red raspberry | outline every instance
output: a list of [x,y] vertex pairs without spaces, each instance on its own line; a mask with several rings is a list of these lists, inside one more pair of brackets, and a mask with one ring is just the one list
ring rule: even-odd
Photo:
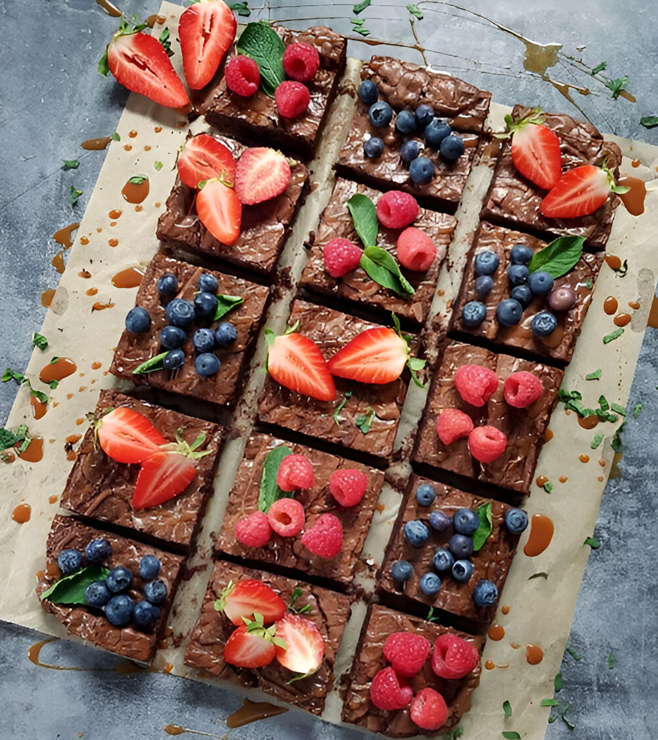
[[470,434],[468,438],[468,448],[472,456],[481,463],[490,463],[495,461],[502,455],[506,448],[507,444],[507,436],[501,431],[492,426],[486,425],[474,429]]
[[343,539],[343,530],[340,520],[332,514],[327,513],[320,516],[313,526],[302,536],[302,542],[309,551],[318,556],[326,559],[330,559],[336,556],[341,550]]
[[310,490],[315,484],[315,477],[312,464],[307,458],[302,455],[287,455],[281,462],[277,472],[276,481],[280,489],[285,492],[289,492],[300,489]]
[[297,118],[306,112],[310,102],[310,93],[307,87],[300,82],[294,81],[284,81],[275,89],[275,102],[279,113],[283,118],[292,119]]
[[368,487],[368,477],[361,471],[357,469],[342,469],[333,472],[330,477],[329,488],[331,494],[339,505],[345,507],[350,507],[359,504],[363,498]]
[[436,675],[445,679],[456,680],[462,678],[475,669],[479,663],[480,657],[478,650],[471,644],[465,640],[451,633],[445,633],[436,640],[432,656],[431,666]]
[[257,62],[251,58],[245,55],[238,55],[230,59],[225,70],[225,76],[227,87],[233,92],[244,97],[248,97],[254,94],[258,90],[260,83],[260,72]]
[[271,506],[268,513],[268,520],[273,531],[277,534],[283,537],[293,537],[299,534],[303,529],[305,522],[305,513],[303,505],[297,500],[290,498],[283,498],[274,502]]
[[526,408],[540,398],[543,392],[543,385],[541,379],[529,372],[525,371],[518,371],[509,375],[504,384],[504,397],[508,404],[516,408]]
[[419,207],[415,198],[411,194],[401,191],[393,190],[383,194],[379,199],[376,209],[378,219],[384,227],[394,229],[402,229],[414,222],[418,216],[419,212]]
[[236,523],[235,530],[236,539],[242,544],[248,547],[257,548],[265,546],[270,539],[272,534],[272,529],[268,517],[261,511],[255,511],[250,515],[241,519]]
[[410,718],[418,727],[426,731],[434,731],[438,730],[445,725],[448,717],[448,710],[445,700],[442,695],[435,690],[429,687],[420,690],[412,700],[410,708]]
[[301,42],[294,42],[287,47],[284,52],[282,61],[284,70],[287,76],[299,82],[307,82],[311,80],[316,76],[320,63],[320,57],[316,46]]
[[323,251],[325,268],[330,275],[335,278],[341,277],[349,272],[354,270],[359,266],[363,250],[351,242],[346,239],[340,238],[333,238],[325,246]]
[[431,646],[428,640],[420,635],[407,632],[394,632],[386,640],[383,650],[384,656],[391,664],[397,675],[406,678],[411,678],[420,672],[431,652]]
[[436,246],[430,237],[419,228],[411,226],[405,229],[399,236],[397,242],[397,255],[400,263],[409,270],[417,272],[426,272],[431,266],[436,258],[437,252]]
[[401,710],[408,706],[413,696],[413,690],[404,679],[399,679],[393,668],[389,666],[376,674],[373,679],[370,688],[370,701],[379,709],[390,711]]
[[464,365],[457,370],[454,375],[454,383],[455,387],[463,399],[468,403],[481,408],[498,388],[498,379],[495,373],[491,369],[476,365]]
[[468,437],[474,427],[473,421],[466,413],[454,408],[446,408],[441,413],[437,419],[436,428],[439,438],[443,444],[449,445],[460,439]]

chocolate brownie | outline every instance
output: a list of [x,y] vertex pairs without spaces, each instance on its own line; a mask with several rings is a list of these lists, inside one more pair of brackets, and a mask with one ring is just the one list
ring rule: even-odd
[[[526,245],[536,252],[548,246],[542,240],[522,233],[482,222],[472,244],[459,295],[453,309],[450,331],[462,334],[467,334],[483,338],[497,346],[516,348],[538,358],[546,357],[564,363],[570,362],[584,320],[592,300],[593,288],[603,260],[602,255],[584,252],[575,266],[565,276],[555,279],[554,290],[566,285],[574,290],[576,298],[574,305],[566,311],[553,311],[548,304],[547,298],[535,296],[525,309],[520,324],[508,327],[501,325],[496,318],[496,308],[501,301],[510,298],[511,287],[507,275],[512,247],[516,245]],[[500,263],[493,276],[494,284],[490,293],[483,297],[475,292],[474,257],[484,251],[492,251],[498,256]],[[557,328],[547,337],[537,337],[529,327],[535,314],[545,310],[551,311],[558,320]],[[480,325],[474,328],[466,327],[462,319],[463,306],[470,301],[481,301],[487,309],[486,317]]]
[[[151,325],[147,331],[136,334],[124,331],[117,347],[110,370],[116,376],[126,378],[137,384],[146,384],[183,395],[196,397],[218,405],[231,404],[239,393],[250,356],[262,322],[269,296],[269,288],[217,272],[210,272],[198,266],[176,260],[160,252],[149,264],[137,294],[136,305],[145,308],[151,316]],[[216,322],[194,320],[187,329],[188,336],[183,346],[186,363],[176,371],[158,370],[142,374],[133,374],[137,367],[163,352],[160,341],[160,332],[168,322],[165,312],[166,305],[173,297],[192,301],[198,290],[197,284],[200,276],[209,272],[218,280],[218,294],[242,298],[243,302],[220,319],[229,322],[237,329],[237,338],[227,346],[214,350],[221,363],[219,371],[210,377],[201,377],[194,368],[195,353],[191,337],[199,326],[216,327]],[[166,273],[174,274],[178,281],[178,293],[165,299],[160,297],[157,286],[158,280]]]
[[[334,680],[333,667],[344,629],[350,614],[351,603],[349,597],[317,586],[222,561],[215,563],[198,621],[193,629],[185,655],[185,663],[203,675],[216,677],[247,687],[257,687],[280,700],[317,715],[322,713],[326,697],[332,689]],[[259,580],[269,585],[278,593],[285,603],[289,604],[295,590],[299,589],[301,593],[293,602],[297,612],[311,606],[300,615],[316,624],[325,642],[324,659],[319,669],[309,676],[290,682],[296,676],[275,659],[270,665],[255,669],[242,668],[226,663],[223,656],[227,640],[235,628],[225,614],[215,609],[215,603],[230,583],[235,584],[247,579]]]
[[179,495],[159,505],[145,509],[133,509],[131,502],[140,469],[140,465],[129,465],[117,462],[104,453],[95,440],[95,427],[90,425],[81,443],[76,461],[70,473],[61,500],[62,507],[82,516],[127,528],[186,548],[190,546],[210,495],[223,431],[220,426],[123,395],[114,391],[103,390],[94,413],[99,419],[107,409],[122,407],[133,409],[147,418],[168,442],[175,442],[178,430],[182,430],[183,437],[190,445],[201,433],[207,437],[198,450],[210,452],[196,461],[197,475],[187,488]]
[[[445,346],[440,365],[435,371],[427,402],[419,430],[414,457],[415,462],[434,470],[441,469],[473,480],[477,480],[527,495],[543,442],[543,436],[558,398],[558,391],[564,374],[562,370],[542,364],[492,352],[486,349],[451,341]],[[436,429],[437,416],[446,408],[455,408],[468,414],[476,425],[490,425],[507,435],[507,448],[493,463],[479,463],[469,452],[467,438],[460,439],[447,446],[440,441]],[[456,371],[464,365],[479,365],[490,369],[498,376],[499,387],[482,407],[476,407],[466,402],[457,391],[453,378]],[[544,390],[540,398],[527,408],[514,408],[505,401],[503,394],[504,381],[510,374],[519,371],[529,372],[540,378]]]
[[429,658],[420,672],[408,681],[415,694],[425,688],[431,688],[439,692],[445,700],[448,708],[448,718],[445,725],[435,732],[424,732],[411,720],[409,707],[402,710],[381,710],[373,705],[369,695],[371,682],[376,674],[389,664],[383,654],[383,646],[390,634],[397,632],[407,632],[424,637],[433,645],[440,636],[446,633],[454,634],[466,640],[481,652],[484,638],[455,631],[434,622],[428,622],[379,605],[373,605],[363,628],[350,675],[342,715],[343,721],[373,732],[396,738],[421,735],[436,736],[446,732],[458,724],[463,715],[470,710],[472,693],[479,685],[481,670],[480,664],[462,679],[456,680],[444,679],[434,674]]
[[[250,97],[239,96],[228,89],[225,78],[221,79],[215,92],[211,93],[206,112],[206,120],[220,131],[240,139],[273,146],[311,158],[314,154],[319,134],[335,96],[346,62],[346,38],[324,26],[313,27],[301,32],[295,31],[279,26],[273,27],[286,47],[296,41],[316,46],[320,57],[320,66],[314,79],[306,84],[310,93],[310,102],[307,111],[296,119],[286,119],[279,115],[275,101],[260,88]],[[229,56],[229,61],[237,52],[235,46]]]
[[[332,278],[325,268],[323,253],[324,248],[329,241],[336,238],[346,239],[362,247],[347,206],[347,201],[356,193],[364,194],[376,204],[382,194],[363,185],[338,178],[331,199],[324,212],[317,232],[312,240],[306,266],[301,279],[301,286],[309,290],[332,297],[344,307],[346,300],[357,306],[392,312],[413,322],[422,324],[428,315],[441,265],[445,257],[456,223],[454,217],[442,213],[421,209],[418,217],[412,224],[427,234],[437,247],[437,256],[427,272],[413,272],[401,266],[401,271],[416,291],[414,295],[405,298],[379,285],[370,278],[361,267],[340,278]],[[404,229],[389,229],[380,224],[377,242],[377,246],[387,250],[395,259],[397,240]]]
[[160,605],[161,615],[152,630],[141,630],[131,624],[125,627],[114,627],[105,617],[102,609],[81,605],[70,605],[54,604],[47,600],[40,601],[43,609],[59,620],[71,635],[92,643],[96,646],[130,659],[142,662],[151,662],[165,627],[168,615],[180,577],[184,558],[120,536],[98,530],[82,523],[71,517],[56,515],[53,521],[46,545],[46,566],[35,589],[39,597],[62,577],[56,561],[59,555],[65,549],[76,549],[84,553],[85,547],[94,539],[103,538],[111,544],[112,554],[101,564],[109,569],[121,566],[128,568],[133,578],[128,594],[134,602],[143,600],[146,581],[139,576],[139,561],[148,554],[155,556],[162,563],[158,578],[166,584],[168,593],[165,602]]
[[[502,146],[487,199],[482,212],[482,217],[514,227],[526,229],[541,235],[573,235],[585,237],[588,247],[594,251],[604,249],[610,234],[615,209],[619,203],[619,198],[614,193],[594,214],[572,219],[553,219],[542,216],[539,209],[546,192],[522,176],[515,168],[512,160],[511,141],[505,141]],[[543,124],[554,131],[560,141],[563,171],[587,164],[599,166],[605,161],[616,178],[622,157],[621,151],[616,143],[604,140],[599,131],[591,124],[577,121],[565,114],[547,113]],[[533,110],[517,104],[511,113],[515,119],[527,116]]]

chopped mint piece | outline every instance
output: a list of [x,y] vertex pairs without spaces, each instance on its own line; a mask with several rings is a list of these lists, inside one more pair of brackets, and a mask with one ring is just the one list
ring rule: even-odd
[[559,692],[563,687],[563,680],[562,675],[563,674],[559,673],[555,676],[554,682],[554,686],[555,692]]
[[33,333],[32,340],[33,344],[41,350],[45,350],[49,346],[46,337],[38,333]]
[[66,170],[73,169],[77,169],[79,166],[79,161],[77,160],[68,160],[64,159],[63,162],[64,163],[62,169]]
[[586,375],[585,378],[587,380],[597,380],[601,378],[602,371],[601,369],[597,369],[597,370],[593,372]]
[[143,183],[145,181],[149,179],[148,176],[144,175],[137,175],[130,177],[128,180],[129,183],[139,185]]
[[596,539],[592,537],[587,537],[584,542],[583,544],[585,545],[589,545],[592,549],[599,549],[600,547],[600,542]]
[[603,71],[607,68],[607,62],[603,61],[591,70],[591,75],[595,75]]
[[640,119],[640,124],[645,127],[650,129],[658,126],[658,116],[645,116]]
[[163,165],[163,163],[159,161],[156,161],[154,164],[155,169],[158,171],[159,171],[162,169]]
[[114,133],[110,135],[110,139],[117,142],[121,141],[121,138],[118,132],[114,132]]
[[613,652],[611,651],[607,658],[607,665],[610,670],[614,669],[616,665],[616,658]]
[[643,409],[643,404],[641,403],[637,403],[633,408],[632,412],[633,418],[638,418],[640,415]]
[[409,4],[408,6],[407,4],[407,10],[419,20],[421,20],[424,18],[423,14],[420,10],[417,5],[413,4]]
[[615,330],[609,334],[603,337],[602,343],[607,344],[614,340],[620,336],[624,333],[624,327],[620,327]]
[[604,438],[604,434],[596,434],[593,439],[591,443],[591,449],[597,449],[600,445]]
[[246,0],[242,0],[241,2],[237,2],[229,5],[229,8],[235,12],[237,16],[244,17],[250,17],[251,11]]
[[611,90],[612,94],[612,99],[617,99],[623,91],[625,91],[626,86],[629,82],[629,77],[627,76],[617,78],[608,80],[604,83],[606,87]]
[[508,699],[503,702],[503,708],[504,714],[506,719],[511,717],[512,715],[512,709],[511,704]]
[[76,206],[78,202],[80,197],[83,193],[83,191],[77,190],[72,184],[70,187],[70,198],[71,206],[74,207]]
[[360,14],[364,10],[371,5],[371,0],[363,0],[353,6],[353,13],[356,15]]

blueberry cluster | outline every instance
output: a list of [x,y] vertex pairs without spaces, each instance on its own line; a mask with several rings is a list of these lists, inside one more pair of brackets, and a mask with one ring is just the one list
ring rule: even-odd
[[[161,615],[160,606],[167,597],[167,586],[163,581],[158,579],[162,564],[154,555],[148,554],[142,558],[139,564],[139,576],[146,582],[143,589],[145,599],[135,602],[127,592],[132,585],[133,577],[129,569],[123,566],[118,566],[110,570],[105,580],[98,580],[89,584],[85,591],[85,602],[88,606],[103,609],[106,617],[111,624],[118,627],[124,627],[132,621],[137,628],[146,629],[152,628]],[[84,559],[90,564],[101,564],[113,554],[111,544],[105,539],[99,538],[89,542],[84,553],[76,549],[66,549],[61,552],[57,560],[62,575],[71,575],[83,567]]]
[[[413,111],[406,109],[400,111],[395,118],[395,130],[402,135],[424,134],[424,146],[438,151],[443,160],[451,163],[456,161],[464,152],[465,147],[463,139],[452,131],[450,126],[444,121],[435,117],[433,108],[427,104],[421,104]],[[415,139],[406,139],[400,147],[400,157],[409,167],[409,177],[417,184],[428,184],[435,175],[435,166],[429,158],[421,155],[422,145]],[[358,89],[358,95],[362,102],[369,106],[368,115],[371,124],[378,129],[389,126],[393,117],[393,110],[387,102],[378,100],[379,94],[377,87],[372,80],[363,80]],[[368,158],[375,159],[383,153],[385,144],[381,137],[371,136],[364,143],[364,155]]]
[[[183,366],[185,359],[183,346],[187,338],[186,330],[193,320],[212,323],[218,306],[218,281],[212,274],[203,273],[197,283],[199,291],[195,296],[193,302],[178,298],[173,298],[179,290],[178,280],[174,274],[166,273],[158,280],[157,287],[161,300],[167,301],[165,312],[169,324],[160,331],[160,342],[163,350],[167,352],[163,360],[164,369],[175,370]],[[203,377],[214,376],[220,369],[220,359],[212,352],[217,348],[223,348],[234,342],[237,337],[237,328],[229,322],[220,322],[214,330],[208,327],[198,328],[191,338],[196,352],[195,363],[196,372]],[[150,330],[151,318],[146,308],[137,306],[127,314],[125,325],[127,330],[132,333],[140,333]]]
[[[409,545],[415,548],[421,548],[428,542],[431,530],[443,533],[452,528],[452,533],[447,545],[440,547],[435,551],[432,562],[434,570],[424,573],[420,579],[420,588],[423,594],[431,596],[437,593],[441,587],[442,582],[441,578],[450,575],[458,582],[465,583],[470,581],[474,572],[474,566],[470,558],[474,551],[473,536],[480,525],[480,518],[477,512],[468,508],[460,508],[451,517],[440,509],[429,512],[427,521],[411,520],[404,525],[403,534]],[[475,583],[472,594],[473,600],[478,607],[489,607],[496,603],[498,596],[498,590],[495,584],[487,579],[480,579]],[[521,534],[528,525],[528,516],[522,509],[512,508],[507,510],[505,517],[505,525],[512,534]],[[400,560],[393,563],[391,570],[392,579],[400,583],[404,583],[414,574],[414,567],[410,561]],[[429,508],[436,500],[436,492],[430,483],[423,483],[416,489],[416,500],[419,506]]]

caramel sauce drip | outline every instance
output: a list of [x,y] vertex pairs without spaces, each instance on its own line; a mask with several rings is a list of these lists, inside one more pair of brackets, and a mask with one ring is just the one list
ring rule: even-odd
[[48,500],[50,504],[54,504],[57,503],[58,499],[57,495],[51,495]]
[[112,238],[108,240],[108,244],[110,247],[114,247],[118,246],[119,242],[120,241],[116,238]]
[[503,639],[505,635],[505,630],[502,626],[498,625],[492,625],[488,631],[488,636],[491,640],[495,641],[499,641]]
[[492,670],[495,668],[495,664],[493,661],[489,660],[488,659],[485,663],[485,666],[486,670]]
[[550,544],[554,533],[554,524],[550,518],[541,514],[534,514],[531,520],[531,528],[529,537],[524,547],[524,554],[529,557],[536,557],[545,551]]
[[66,437],[66,442],[70,444],[74,444],[78,442],[81,439],[82,435],[80,434],[71,434]]
[[563,475],[559,477],[559,482],[562,483],[566,483],[568,479],[568,477]]
[[114,275],[111,280],[113,286],[117,288],[132,288],[139,287],[140,284],[144,275],[144,269],[140,267],[132,267],[122,270]]
[[590,459],[588,455],[586,454],[582,454],[579,456],[579,460],[583,463],[588,463]]
[[143,202],[149,194],[150,186],[149,180],[145,179],[144,181],[138,184],[127,181],[123,187],[121,192],[123,197],[128,203],[135,204],[139,204]]
[[18,457],[28,462],[35,463],[39,462],[43,457],[43,437],[36,436],[32,437],[27,448],[24,452],[18,452]]
[[623,327],[629,324],[631,320],[631,316],[626,313],[619,313],[614,319],[614,324],[619,327]]
[[549,481],[548,477],[544,475],[541,475],[537,477],[535,482],[538,487],[542,487]]
[[56,358],[54,362],[48,363],[41,371],[39,377],[40,381],[47,384],[52,380],[60,381],[74,373],[77,369],[75,362],[68,358],[63,357],[61,358]]
[[107,303],[95,302],[92,306],[92,311],[99,311],[107,309],[112,307],[115,305],[110,299]]
[[129,138],[135,138],[138,134],[139,133],[135,130],[131,130],[128,135],[129,135]]
[[12,513],[12,520],[20,524],[26,523],[30,520],[31,514],[31,506],[26,503],[21,503],[15,507]]
[[93,151],[104,150],[108,146],[111,140],[111,136],[107,136],[86,140],[81,143],[81,148],[88,150],[95,150]]
[[503,605],[501,608],[501,610],[502,614],[507,615],[510,611],[511,607],[508,605]]
[[635,168],[639,167],[641,163],[639,159],[633,159],[631,163],[632,167]]
[[87,296],[95,296],[98,292],[98,288],[94,287],[90,288],[85,292]]
[[147,18],[146,21],[148,27],[152,29],[155,24],[161,24],[166,21],[166,17],[158,14],[153,14]]
[[89,238],[86,236],[82,236],[80,239],[80,244],[85,246],[89,244]]
[[631,309],[638,310],[641,306],[641,304],[639,302],[635,301],[630,301],[629,300],[628,305]]
[[75,222],[55,232],[52,236],[55,242],[61,245],[65,249],[69,249],[72,245],[73,241],[72,232],[78,229],[80,225],[80,222]]
[[131,151],[132,149],[132,145],[128,144],[125,144],[123,147],[124,150],[127,151]]
[[255,702],[245,698],[240,709],[228,716],[226,723],[230,729],[237,728],[256,721],[279,715],[288,711],[287,709],[267,702]]
[[94,370],[100,369],[100,368],[102,365],[102,363],[98,361],[96,361],[91,364],[91,368]]
[[618,256],[614,255],[606,255],[605,261],[611,269],[616,270],[620,269],[622,265],[622,261]]
[[643,214],[645,209],[646,187],[646,183],[641,179],[631,176],[624,176],[619,178],[618,183],[619,186],[628,187],[629,191],[619,196],[627,211],[634,216],[639,216]]
[[529,665],[536,665],[540,663],[543,659],[544,655],[543,650],[539,647],[535,645],[526,645],[526,659]]
[[84,279],[90,279],[92,275],[88,270],[84,269],[78,272],[78,276]]
[[179,725],[167,724],[163,728],[166,733],[173,736],[182,734],[186,732],[185,728]]
[[658,328],[658,299],[655,295],[652,300],[652,303],[647,323],[647,326],[653,328]]
[[581,427],[585,429],[590,430],[596,427],[599,422],[599,418],[595,415],[584,417],[578,417],[578,423]]
[[47,410],[47,405],[39,400],[36,396],[31,396],[30,401],[30,405],[32,410],[32,414],[35,419],[40,419],[46,414]]
[[617,311],[618,307],[618,303],[617,299],[613,296],[608,296],[605,300],[603,306],[605,314],[612,315]]
[[154,132],[156,133],[160,133],[162,131],[162,127],[161,126],[157,126],[154,128]]
[[554,432],[550,429],[546,428],[544,435],[544,443],[546,443],[550,441],[554,436]]
[[41,293],[41,306],[48,308],[51,306],[55,293],[55,289],[47,289]]
[[605,467],[606,463],[605,464],[605,460],[601,459],[598,462],[601,467]]
[[115,209],[110,211],[109,210],[108,217],[113,220],[116,220],[120,218],[122,214],[122,210]]
[[56,270],[59,274],[63,274],[65,270],[65,264],[63,256],[63,251],[60,250],[51,260],[51,264]]

